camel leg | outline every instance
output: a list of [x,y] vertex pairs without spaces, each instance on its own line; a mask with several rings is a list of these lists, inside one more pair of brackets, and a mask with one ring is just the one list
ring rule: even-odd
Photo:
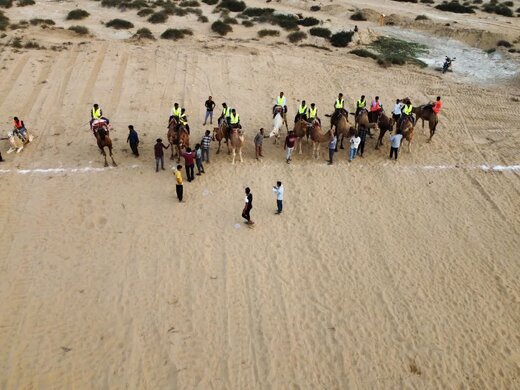
[[298,141],[299,149],[299,153],[301,156],[302,152],[302,146],[303,138],[301,138]]
[[218,148],[216,152],[216,154],[219,154],[220,153],[221,141],[219,141],[218,144]]
[[102,154],[104,157],[105,162],[104,165],[106,167],[108,167],[108,165],[106,153],[104,150],[105,149],[101,149]]
[[[232,154],[231,153],[230,147],[230,143],[231,143],[229,139],[227,139],[226,142],[227,147],[228,151],[228,155]],[[233,148],[233,153],[235,152]]]
[[235,148],[232,148],[232,163],[234,166],[235,162],[235,154],[236,156]]
[[242,152],[242,146],[241,148],[240,146],[239,151],[240,162],[243,163]]
[[408,143],[408,152],[411,153],[411,146],[412,140],[410,139]]
[[117,165],[113,157],[112,148],[109,148],[110,156],[111,159],[114,167],[117,167]]

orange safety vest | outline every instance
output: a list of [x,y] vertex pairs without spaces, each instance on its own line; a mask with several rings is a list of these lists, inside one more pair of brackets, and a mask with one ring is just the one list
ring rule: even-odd
[[380,105],[379,101],[375,101],[375,100],[372,102],[371,109],[372,112],[377,111],[380,109]]
[[436,101],[432,110],[437,114],[439,114],[440,111],[442,107],[442,102],[440,101]]

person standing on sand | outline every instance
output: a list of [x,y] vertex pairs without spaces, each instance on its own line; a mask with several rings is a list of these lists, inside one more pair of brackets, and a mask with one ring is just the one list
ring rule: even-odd
[[195,179],[194,174],[194,165],[195,153],[192,152],[191,148],[187,147],[185,152],[181,152],[181,156],[185,159],[185,167],[187,174],[187,179],[189,183]]
[[254,139],[255,149],[255,154],[257,161],[260,157],[264,157],[262,154],[262,150],[264,135],[264,129],[260,128],[259,132],[256,135]]
[[202,161],[209,163],[210,162],[209,157],[210,146],[212,139],[211,135],[210,130],[206,130],[204,136],[201,141],[202,159]]
[[183,198],[183,183],[182,174],[181,169],[182,171],[182,165],[178,164],[176,168],[177,168],[174,173],[176,180],[176,192],[179,202],[182,202]]
[[210,119],[210,124],[212,124],[213,115],[213,111],[215,106],[215,102],[212,100],[212,96],[209,96],[207,101],[205,102],[206,112],[203,126],[205,126],[207,122],[208,116]]
[[291,130],[287,136],[285,142],[284,146],[284,150],[286,150],[286,160],[287,164],[289,164],[292,158],[292,153],[294,149],[297,138],[294,133],[295,132]]
[[329,151],[329,156],[328,165],[332,165],[333,163],[333,159],[335,151],[337,144],[337,138],[335,133],[334,131],[328,145]]
[[162,170],[165,170],[164,165],[164,150],[170,148],[170,143],[168,146],[164,146],[163,142],[162,144],[162,139],[158,138],[155,145],[154,146],[154,151],[156,163],[156,172],[160,171],[159,170],[159,162]]
[[252,225],[255,223],[251,220],[250,213],[253,207],[252,201],[253,203],[253,195],[249,187],[248,186],[245,190],[245,195],[246,193],[245,200],[245,205],[242,213],[242,217],[246,220],[248,225]]
[[202,161],[202,151],[200,145],[201,144],[196,144],[195,147],[195,160],[198,172],[196,175],[200,176],[202,174],[200,173],[205,173]]
[[360,125],[358,129],[358,133],[360,140],[359,146],[357,150],[357,154],[363,157],[364,150],[366,139],[367,133],[367,129],[365,126],[361,125]]
[[361,141],[361,138],[356,134],[352,136],[350,140],[350,151],[349,162],[350,162],[355,158],[357,151],[359,145]]
[[138,147],[139,141],[138,133],[135,131],[133,125],[128,125],[129,130],[129,134],[127,140],[127,142],[129,142],[132,152],[133,153],[135,157],[139,157]]
[[281,181],[277,181],[277,182],[276,186],[273,186],[273,191],[276,195],[277,199],[277,209],[276,214],[278,215],[282,213],[283,207],[283,202],[284,188]]
[[400,129],[398,129],[396,134],[390,136],[391,147],[390,150],[390,157],[388,158],[392,159],[393,155],[395,155],[395,159],[396,161],[398,157],[398,153],[402,140],[403,137]]

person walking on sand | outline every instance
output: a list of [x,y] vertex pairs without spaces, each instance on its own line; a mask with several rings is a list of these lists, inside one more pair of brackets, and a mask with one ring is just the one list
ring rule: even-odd
[[209,155],[210,150],[210,146],[212,139],[211,135],[210,130],[206,130],[204,136],[201,141],[202,159],[202,161],[209,163],[210,162]]
[[255,156],[258,161],[260,157],[264,157],[262,154],[262,150],[264,135],[264,129],[260,128],[259,132],[256,135],[254,139],[255,149]]
[[273,191],[276,195],[277,203],[277,209],[276,214],[278,215],[282,213],[283,209],[283,204],[284,188],[281,181],[277,181],[276,186],[273,186]]
[[185,166],[187,177],[188,182],[195,180],[194,173],[194,165],[195,153],[192,152],[191,148],[187,147],[185,152],[181,152],[181,156],[184,158],[185,162]]
[[210,121],[210,124],[212,124],[213,115],[213,111],[215,106],[215,102],[212,100],[212,96],[209,96],[205,103],[206,111],[204,122],[203,126],[205,126],[209,117]]
[[396,161],[398,157],[398,153],[402,140],[403,137],[400,129],[398,129],[395,135],[391,135],[390,138],[391,145],[389,158],[391,159],[395,154],[395,159]]
[[284,150],[286,150],[286,161],[288,165],[292,159],[292,153],[295,147],[295,144],[297,140],[297,138],[293,131],[291,130],[287,136],[285,142],[284,146]]
[[360,136],[356,134],[352,136],[350,140],[350,151],[349,162],[350,162],[355,158],[357,151],[358,148],[361,141],[361,138],[359,137]]
[[135,157],[139,157],[138,147],[139,143],[139,139],[138,134],[135,130],[133,125],[128,126],[129,130],[129,134],[127,140],[127,142],[129,142],[131,150]]
[[170,148],[170,143],[168,146],[164,146],[163,142],[162,144],[162,139],[158,138],[155,145],[154,146],[154,150],[156,165],[156,172],[160,171],[159,170],[159,162],[162,170],[165,170],[164,165],[164,150]]
[[329,156],[328,165],[332,165],[333,163],[333,159],[335,151],[337,144],[337,138],[335,132],[333,132],[332,136],[329,142],[328,149],[329,147]]
[[245,203],[244,208],[242,213],[242,217],[245,219],[247,224],[249,225],[253,225],[255,223],[251,220],[250,213],[253,207],[252,201],[253,203],[253,195],[249,187],[248,186],[245,190],[245,195],[246,193],[245,199]]
[[182,202],[183,198],[183,181],[182,174],[181,169],[182,171],[182,165],[178,164],[174,173],[176,180],[176,192],[179,202]]
[[200,144],[196,144],[195,147],[195,160],[198,172],[196,175],[200,177],[201,173],[205,173],[202,161],[202,152]]
[[357,154],[363,157],[364,150],[366,139],[367,133],[367,129],[364,125],[360,125],[358,129],[358,133],[360,140],[359,146],[357,152]]

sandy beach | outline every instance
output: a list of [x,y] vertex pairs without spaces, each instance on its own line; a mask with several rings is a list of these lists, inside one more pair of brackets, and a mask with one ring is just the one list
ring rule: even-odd
[[[99,2],[80,0],[73,2],[42,1],[32,6],[2,9],[13,23],[38,17],[55,19],[56,27],[7,30],[0,40],[0,121],[2,136],[11,129],[13,115],[21,117],[36,138],[19,153],[7,154],[8,142],[0,140],[2,197],[0,204],[0,389],[514,389],[520,387],[520,157],[520,90],[517,76],[491,83],[461,81],[456,71],[443,75],[434,69],[409,65],[384,68],[371,59],[354,56],[309,36],[305,42],[330,49],[291,45],[282,30],[281,37],[258,39],[256,33],[267,26],[233,26],[233,33],[221,38],[210,31],[214,6],[200,5],[211,23],[196,23],[197,16],[171,17],[166,24],[152,25],[129,8],[122,15],[136,26],[129,31],[110,29],[100,24],[121,15],[121,9],[100,7]],[[265,139],[263,160],[255,161],[253,139],[260,126],[270,131],[273,100],[281,90],[287,94],[290,126],[300,100],[316,103],[326,131],[337,92],[344,92],[350,112],[360,95],[379,96],[390,111],[396,98],[408,96],[419,105],[441,96],[444,104],[437,131],[431,143],[418,123],[411,153],[403,147],[396,162],[388,159],[389,141],[375,151],[375,138],[367,141],[365,157],[348,162],[347,148],[336,153],[335,164],[328,167],[325,143],[317,160],[312,157],[312,145],[304,142],[302,154],[286,165],[282,146]],[[166,121],[174,101],[187,108],[193,145],[204,135],[204,101],[209,95],[238,109],[245,135],[244,162],[233,165],[225,147],[218,156],[214,142],[205,175],[184,183],[185,203],[175,200],[174,161],[167,160],[167,170],[155,173],[153,149],[156,137],[166,140]],[[520,35],[520,20],[479,12],[474,15],[450,14],[427,6],[390,1],[345,1],[323,4],[320,12],[309,13],[310,2],[295,0],[267,4],[254,0],[247,7],[269,7],[319,18],[334,31],[359,25],[361,42],[377,33],[377,21],[352,22],[348,17],[356,7],[410,18],[427,13],[433,25],[414,28],[412,22],[402,21],[411,31],[436,32],[447,18],[458,25],[451,35],[480,50],[497,38],[513,41]],[[114,157],[119,166],[105,168],[88,124],[92,103],[99,103],[113,125]],[[156,37],[171,26],[193,28],[193,35],[178,41],[129,39],[138,28],[148,27]],[[248,229],[241,217],[245,186],[253,190],[255,228]],[[7,43],[16,36],[39,41],[46,50],[15,49]],[[134,158],[126,141],[129,123],[134,125],[141,139],[139,158]],[[279,179],[285,186],[284,213],[275,216],[276,199],[271,189]],[[81,21],[64,21],[73,8],[87,9],[91,16]],[[80,36],[65,29],[76,24],[87,26],[92,35]],[[503,54],[511,64],[518,64],[517,53]]]

